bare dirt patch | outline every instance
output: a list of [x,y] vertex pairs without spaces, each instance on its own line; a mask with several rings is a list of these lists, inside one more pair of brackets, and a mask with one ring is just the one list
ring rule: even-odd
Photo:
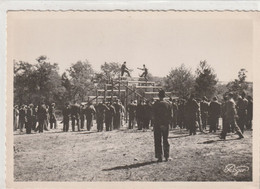
[[[154,157],[154,149],[153,132],[150,130],[145,132],[135,130],[128,130],[125,128],[108,132],[97,132],[94,127],[91,131],[71,132],[65,133],[61,131],[61,124],[57,129],[39,134],[39,133],[29,135],[16,133],[14,135],[14,177],[15,181],[252,181],[252,131],[245,131],[245,138],[237,141],[238,135],[229,134],[226,141],[218,139],[219,130],[217,134],[198,134],[194,136],[189,136],[186,130],[175,129],[169,133],[170,153],[171,161],[158,163]],[[236,175],[230,171],[225,173],[224,170],[227,164],[233,164],[237,166],[247,166],[250,170],[240,172]]]

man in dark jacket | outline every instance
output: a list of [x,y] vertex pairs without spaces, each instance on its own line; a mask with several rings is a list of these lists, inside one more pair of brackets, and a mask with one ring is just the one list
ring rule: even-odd
[[70,110],[69,103],[66,103],[62,111],[63,117],[63,130],[64,132],[68,132],[69,128],[69,122]]
[[97,128],[98,132],[99,132],[103,131],[103,127],[105,115],[106,108],[104,100],[103,103],[98,103],[98,105],[96,107],[96,114]]
[[190,135],[195,135],[196,133],[196,126],[197,114],[199,110],[199,106],[195,99],[194,100],[194,96],[195,95],[191,94],[189,99],[186,104],[187,122],[188,127],[190,132]]
[[154,124],[154,135],[155,153],[155,157],[158,158],[158,162],[162,162],[162,138],[163,140],[163,148],[165,160],[168,161],[169,155],[169,150],[170,146],[168,140],[169,130],[169,126],[171,119],[172,115],[172,111],[170,103],[164,101],[165,94],[165,90],[160,90],[159,93],[159,101],[156,101],[153,106]]
[[135,116],[136,116],[136,105],[132,99],[130,103],[128,106],[129,120],[129,129],[133,129]]
[[105,121],[106,131],[112,131],[113,129],[113,118],[115,114],[115,109],[111,102],[106,106],[105,115]]
[[77,125],[78,129],[78,131],[80,131],[79,120],[80,107],[79,105],[75,103],[73,106],[72,104],[70,110],[72,125],[72,131],[75,131],[75,125]]
[[50,117],[50,129],[54,128],[55,130],[57,126],[57,121],[55,113],[55,103],[52,103],[49,111]]

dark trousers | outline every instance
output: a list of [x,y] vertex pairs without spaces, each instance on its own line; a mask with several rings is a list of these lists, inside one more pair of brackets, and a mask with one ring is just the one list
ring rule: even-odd
[[212,131],[216,132],[218,121],[218,117],[214,116],[210,117],[210,128],[209,132],[213,132]]
[[23,131],[23,129],[25,125],[25,121],[26,120],[22,119],[20,120],[19,121],[19,125],[20,131]]
[[105,119],[106,132],[107,131],[112,131],[112,118],[109,118]]
[[[162,158],[162,148],[164,152],[164,157],[167,158],[169,158],[169,152],[170,146],[168,140],[169,130],[169,126],[163,126],[155,125],[154,128],[154,137],[155,153],[155,157],[158,158]],[[162,139],[163,141],[163,148],[162,147]]]
[[87,122],[87,130],[90,131],[92,123],[92,114],[91,116],[87,116],[86,118]]
[[84,117],[80,117],[80,128],[83,129],[84,127],[85,118]]
[[143,128],[145,129],[149,129],[149,127],[150,119],[148,118],[144,118],[143,121]]
[[26,132],[27,134],[31,134],[32,125],[32,121],[29,121],[27,122],[25,128],[26,126]]
[[68,132],[69,128],[69,118],[65,119],[63,121],[63,130],[64,132]]
[[190,117],[190,118],[186,120],[188,124],[187,123],[189,131],[190,135],[195,134],[196,134],[196,117]]
[[122,70],[121,73],[121,77],[125,74],[123,73],[127,73],[130,78],[130,74],[128,70]]
[[242,133],[244,133],[244,129],[247,123],[247,115],[244,111],[243,113],[239,113],[238,115],[239,119],[238,117],[238,123],[237,123]]
[[243,135],[241,131],[236,122],[235,118],[231,119],[229,119],[223,118],[224,122],[223,120],[223,129],[221,134],[221,138],[225,139],[226,137],[226,135],[230,127],[230,124],[232,128],[233,127],[236,132],[237,133],[239,137],[243,137]]
[[39,122],[38,129],[39,127],[39,132],[43,132],[44,125],[45,123],[45,119],[40,119]]
[[97,130],[99,131],[103,131],[103,127],[104,119],[103,117],[98,117],[97,120]]
[[121,120],[120,122],[121,117],[120,113],[116,113],[115,117],[114,115],[113,123],[114,129],[119,129],[120,128],[120,124]]
[[50,119],[50,129],[54,129],[52,128],[56,129],[57,127],[57,121],[55,116],[52,116]]
[[129,114],[129,129],[133,129],[134,121],[134,114]]
[[206,130],[207,122],[208,121],[207,118],[207,114],[203,113],[201,113],[202,127],[205,131]]
[[79,132],[80,130],[79,123],[79,119],[76,117],[72,116],[71,121],[72,119],[72,131],[75,131],[75,125],[77,125],[78,129]]

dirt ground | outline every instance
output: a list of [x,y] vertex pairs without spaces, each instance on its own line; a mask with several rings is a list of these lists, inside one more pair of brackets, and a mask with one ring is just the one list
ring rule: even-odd
[[[14,177],[15,181],[252,181],[252,131],[245,131],[245,139],[237,140],[238,136],[233,134],[229,134],[225,141],[218,139],[219,130],[217,133],[199,133],[194,136],[189,136],[187,131],[183,129],[175,129],[169,132],[170,153],[171,161],[159,163],[157,163],[154,154],[154,147],[153,132],[149,130],[145,132],[136,130],[128,130],[125,126],[120,130],[97,132],[95,126],[89,132],[85,130],[78,132],[62,132],[62,125],[59,125],[58,129],[45,132],[27,135],[16,131],[14,135]],[[236,167],[243,166],[244,172],[238,172],[233,168],[228,171],[224,168],[229,164],[234,164]]]

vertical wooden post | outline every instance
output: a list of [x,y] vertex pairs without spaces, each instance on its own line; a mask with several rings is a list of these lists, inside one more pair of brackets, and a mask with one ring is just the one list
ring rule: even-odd
[[96,86],[96,104],[98,104],[98,90]]
[[113,78],[111,81],[112,86],[111,93],[111,102],[113,102],[113,91],[114,87]]
[[133,86],[134,96],[134,100],[138,100],[136,98],[136,88],[134,84]]
[[126,92],[125,90],[125,107],[126,113],[125,118],[127,124],[128,111],[127,107],[128,109],[127,105],[128,107],[128,81],[125,88]]
[[118,91],[118,96],[121,101],[121,88],[120,90],[121,84],[121,77],[120,77]]
[[106,94],[107,88],[107,84],[105,84],[104,89],[104,99],[106,102]]

